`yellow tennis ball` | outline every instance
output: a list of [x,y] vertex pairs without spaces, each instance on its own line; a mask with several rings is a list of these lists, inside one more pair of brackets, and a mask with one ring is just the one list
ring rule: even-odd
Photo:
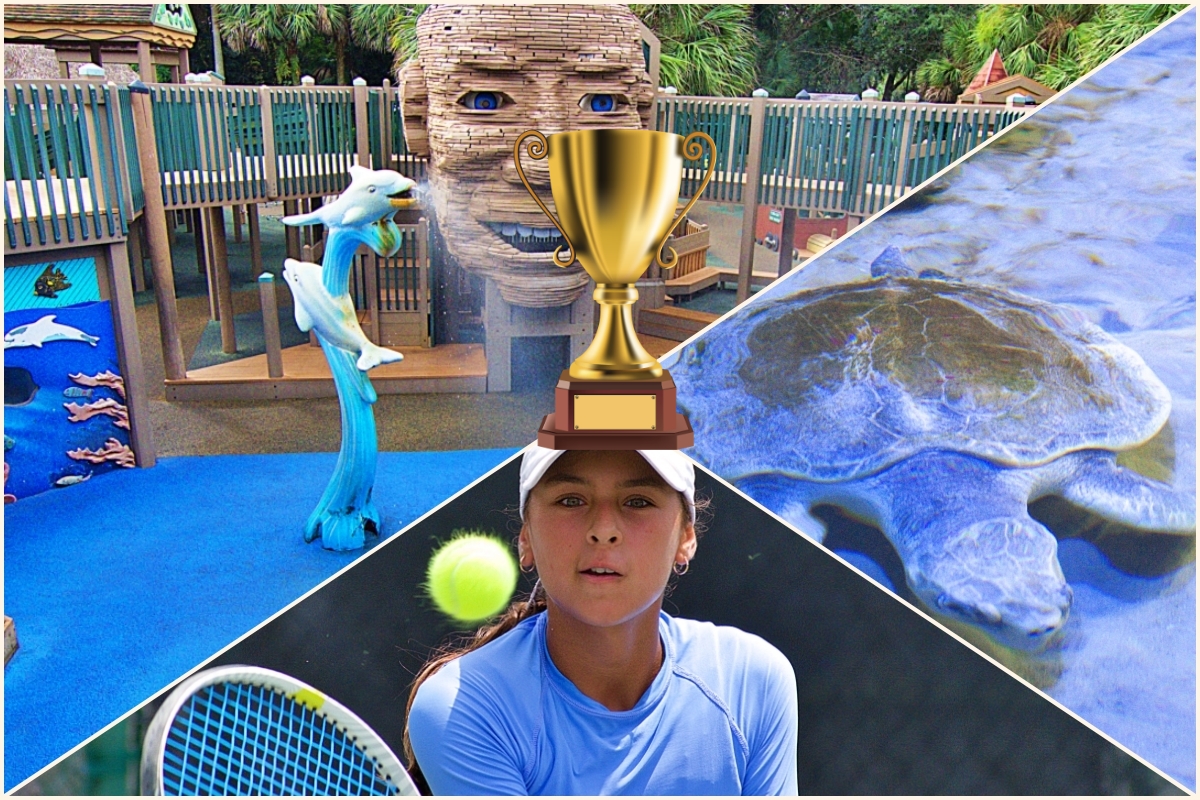
[[439,610],[454,619],[463,622],[476,622],[495,615],[507,606],[516,587],[518,576],[518,568],[509,548],[497,538],[479,533],[465,533],[455,537],[437,550],[429,562],[427,577],[427,591]]

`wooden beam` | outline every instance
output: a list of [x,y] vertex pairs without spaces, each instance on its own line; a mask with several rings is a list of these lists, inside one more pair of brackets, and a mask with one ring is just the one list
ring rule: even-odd
[[782,223],[779,241],[778,275],[782,276],[790,272],[794,265],[792,258],[792,252],[795,247],[794,243],[796,222],[796,212],[794,208],[787,207],[782,210]]
[[251,263],[254,274],[261,274],[264,270],[262,252],[262,243],[259,219],[258,203],[247,204],[248,237],[249,236]]
[[751,289],[751,274],[753,270],[755,240],[758,206],[758,189],[761,177],[761,163],[766,97],[754,97],[751,101],[751,126],[749,134],[749,146],[742,197],[743,205],[743,217],[739,256],[739,269],[736,302],[740,304],[749,298]]
[[153,64],[151,50],[149,42],[143,41],[138,41],[137,46],[138,70],[139,76],[143,83],[153,83],[157,82],[155,70]]
[[145,226],[149,246],[166,379],[179,380],[186,376],[186,368],[181,345],[171,252],[162,191],[160,166],[158,161],[151,104],[148,90],[130,89],[145,204],[142,220]]
[[136,322],[136,311],[125,242],[117,242],[107,246],[105,259],[108,269],[108,281],[114,318],[114,333],[118,352],[122,360],[121,366],[130,426],[130,444],[136,456],[137,466],[146,468],[155,466],[156,458],[148,400],[148,390]]
[[355,121],[357,158],[357,163],[361,166],[368,168],[372,167],[369,143],[369,121],[367,103],[368,88],[364,85],[353,87],[353,94]]
[[260,301],[263,317],[264,337],[269,377],[278,378],[283,376],[282,348],[274,276],[270,273],[262,273],[258,278]]
[[211,262],[216,283],[216,292],[220,321],[220,326],[223,352],[230,354],[236,353],[237,349],[230,273],[229,268],[223,207],[217,206],[205,210],[209,215],[208,226],[211,232],[212,256]]

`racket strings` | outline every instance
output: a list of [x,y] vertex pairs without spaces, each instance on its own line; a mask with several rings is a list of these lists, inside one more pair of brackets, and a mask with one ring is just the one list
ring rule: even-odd
[[377,762],[331,721],[274,689],[245,684],[225,683],[206,687],[190,697],[176,716],[167,735],[162,768],[164,794],[183,795],[394,795],[400,793],[394,783],[381,775]]

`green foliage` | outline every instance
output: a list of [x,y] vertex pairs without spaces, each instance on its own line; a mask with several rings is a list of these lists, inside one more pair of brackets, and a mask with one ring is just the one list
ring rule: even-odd
[[335,82],[339,85],[347,85],[351,79],[351,63],[361,73],[362,49],[398,53],[415,49],[415,18],[425,6],[395,4],[381,5],[307,4],[223,4],[215,6],[225,43],[235,52],[260,51],[272,66],[275,80],[279,85],[296,85],[302,74],[310,74],[322,83]]
[[917,65],[940,54],[946,29],[974,14],[971,8],[952,5],[807,5],[759,6],[755,12],[761,47],[759,65],[763,86],[775,96],[792,96],[802,89],[824,92],[859,93],[869,87],[878,89],[886,99],[898,96],[915,86]]
[[1135,5],[1125,4],[1093,5],[1079,4],[980,5],[969,24],[959,24],[948,29],[943,41],[943,53],[924,62],[917,71],[917,78],[927,99],[952,101],[960,94],[993,51],[998,49],[1009,75],[1024,74],[1054,89],[1063,89],[1120,52],[1186,7],[1182,4]]
[[404,62],[415,56],[417,51],[416,20],[428,5],[422,4],[376,4],[352,6],[351,19],[356,40],[362,47],[393,54],[393,70],[397,72]]
[[737,4],[648,4],[629,7],[661,41],[660,84],[675,86],[682,95],[746,96],[754,89],[756,74],[754,54],[756,48],[750,6]]

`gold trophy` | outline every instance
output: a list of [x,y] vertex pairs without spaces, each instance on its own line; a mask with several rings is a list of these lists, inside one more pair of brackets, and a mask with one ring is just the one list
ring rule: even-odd
[[[712,138],[697,131],[686,138],[672,133],[619,129],[592,129],[545,135],[537,131],[524,132],[513,147],[517,171],[530,194],[562,234],[566,244],[554,250],[554,264],[567,268],[577,259],[597,285],[593,296],[599,304],[599,322],[593,342],[562,374],[556,389],[555,412],[546,416],[538,433],[538,444],[552,449],[677,449],[693,445],[693,432],[686,418],[676,411],[675,386],[669,374],[637,339],[631,310],[639,295],[634,284],[654,260],[663,270],[675,267],[678,257],[672,247],[667,261],[661,256],[668,236],[702,194],[714,171],[716,150]],[[536,160],[548,158],[551,189],[559,219],[555,218],[530,185],[521,166],[521,145],[529,138],[528,156]],[[684,158],[695,161],[703,155],[700,139],[709,143],[709,167],[694,196],[676,217]]]

